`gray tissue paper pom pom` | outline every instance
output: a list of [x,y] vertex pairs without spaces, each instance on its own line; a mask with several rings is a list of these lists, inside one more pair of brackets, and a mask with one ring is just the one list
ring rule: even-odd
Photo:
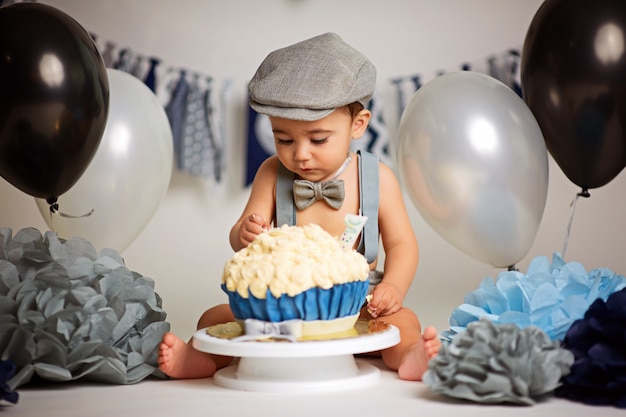
[[444,344],[436,357],[430,361],[428,370],[424,375],[423,379],[433,392],[451,397],[483,403],[511,403],[523,405],[533,405],[537,397],[551,392],[558,386],[562,376],[567,375],[574,360],[573,354],[560,346],[560,342],[551,340],[547,334],[537,327],[521,328],[514,324],[495,324],[485,318],[468,325],[465,332],[457,334],[449,345]]
[[98,253],[87,240],[80,238],[62,240],[54,232],[46,232],[44,236],[35,228],[23,228],[13,238],[11,229],[0,227],[0,360],[10,359],[17,365],[17,373],[8,383],[13,389],[30,381],[34,374],[49,381],[66,381],[79,379],[118,384],[133,384],[150,375],[163,377],[156,364],[157,348],[162,336],[169,328],[159,295],[154,290],[154,280],[127,269],[119,253],[111,249],[103,249]]

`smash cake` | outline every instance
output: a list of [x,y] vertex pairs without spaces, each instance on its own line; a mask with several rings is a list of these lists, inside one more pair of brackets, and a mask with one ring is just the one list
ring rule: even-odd
[[361,254],[344,244],[317,225],[312,224],[303,226],[283,226],[271,229],[258,235],[252,243],[234,254],[224,267],[221,286],[228,296],[232,312],[245,333],[249,333],[248,323],[258,322],[277,329],[283,324],[295,325],[291,331],[297,339],[307,339],[348,332],[353,329],[367,295],[369,266],[366,260]]

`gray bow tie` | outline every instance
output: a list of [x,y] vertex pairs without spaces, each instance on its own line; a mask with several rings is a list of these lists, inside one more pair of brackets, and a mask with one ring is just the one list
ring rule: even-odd
[[323,199],[328,205],[335,209],[340,209],[342,205],[345,196],[343,180],[331,180],[324,182],[314,182],[306,180],[294,180],[293,191],[295,204],[298,210],[302,210],[312,205],[315,201]]

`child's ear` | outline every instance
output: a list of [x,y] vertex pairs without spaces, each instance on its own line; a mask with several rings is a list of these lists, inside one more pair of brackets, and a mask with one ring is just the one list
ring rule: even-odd
[[352,124],[352,138],[357,139],[361,137],[365,132],[368,126],[371,117],[371,113],[369,110],[363,109],[354,117]]

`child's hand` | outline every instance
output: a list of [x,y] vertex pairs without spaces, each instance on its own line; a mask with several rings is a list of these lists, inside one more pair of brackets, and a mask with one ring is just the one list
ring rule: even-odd
[[399,290],[392,285],[384,283],[384,281],[375,287],[367,306],[367,310],[374,318],[392,314],[400,310],[402,306],[402,301]]
[[260,215],[256,214],[252,214],[244,219],[240,227],[239,232],[239,239],[243,247],[247,247],[256,237],[256,236],[262,232],[270,229],[270,225]]

